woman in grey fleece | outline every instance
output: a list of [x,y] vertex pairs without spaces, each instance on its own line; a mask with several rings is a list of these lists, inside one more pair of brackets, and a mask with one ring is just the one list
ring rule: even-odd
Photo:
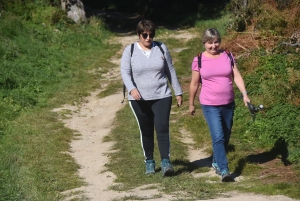
[[151,20],[143,20],[138,23],[136,31],[140,39],[132,45],[128,45],[124,51],[121,60],[121,73],[123,81],[128,91],[128,96],[129,104],[136,118],[140,131],[142,147],[144,152],[146,168],[146,174],[155,174],[155,163],[153,155],[154,149],[154,130],[155,128],[161,159],[161,166],[162,176],[170,175],[174,170],[170,162],[170,146],[169,119],[172,101],[172,93],[168,83],[169,81],[175,93],[178,107],[182,105],[182,90],[178,80],[176,74],[169,51],[165,45],[159,42],[154,42],[153,39],[155,35],[155,26]]

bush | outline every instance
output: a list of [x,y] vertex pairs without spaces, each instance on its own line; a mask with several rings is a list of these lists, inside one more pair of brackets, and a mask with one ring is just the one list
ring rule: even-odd
[[299,85],[299,79],[296,73],[292,74],[291,72],[298,72],[298,61],[290,61],[291,59],[289,56],[280,54],[275,54],[273,55],[269,55],[261,56],[259,60],[259,66],[254,69],[252,73],[245,76],[245,81],[248,85],[247,84],[247,88],[253,95],[260,96],[265,104],[271,107],[277,104],[284,104],[286,103],[293,104],[293,100],[299,98],[299,88],[295,87]]
[[291,162],[298,163],[300,162],[300,158],[298,157],[300,153],[299,146],[300,148],[300,137],[299,139],[300,127],[299,125],[300,119],[299,115],[300,111],[300,106],[293,106],[289,104],[278,104],[273,107],[268,109],[264,114],[257,118],[255,122],[250,125],[249,124],[248,137],[256,140],[255,142],[259,144],[263,147],[272,147],[278,140],[283,139],[287,143],[287,147],[289,151],[289,158],[288,158]]
[[[298,163],[300,162],[299,155],[300,140],[299,136],[300,130],[299,124],[300,120],[299,116],[300,108],[299,99],[300,101],[300,90],[299,59],[297,59],[297,55],[289,55],[279,54],[267,55],[262,52],[259,58],[259,65],[251,72],[244,76],[245,81],[247,84],[247,90],[251,93],[251,97],[255,97],[261,101],[265,107],[265,110],[257,115],[255,122],[248,125],[248,129],[245,133],[246,139],[250,140],[262,147],[272,147],[279,139],[283,139],[287,144],[287,148],[289,151],[289,159],[291,162]],[[242,64],[245,61],[241,60]]]

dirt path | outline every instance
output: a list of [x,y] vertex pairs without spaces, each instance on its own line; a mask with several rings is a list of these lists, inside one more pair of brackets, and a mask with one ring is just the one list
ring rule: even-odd
[[[162,194],[156,189],[145,190],[145,185],[128,192],[119,192],[110,190],[107,188],[113,184],[116,177],[112,172],[106,171],[105,164],[109,162],[107,155],[111,150],[112,142],[103,142],[103,138],[108,134],[112,128],[112,124],[117,111],[127,104],[121,104],[122,94],[120,93],[109,96],[102,99],[97,98],[99,90],[92,93],[80,107],[65,105],[61,108],[56,109],[55,111],[70,110],[72,114],[70,118],[62,120],[68,128],[78,131],[81,135],[77,139],[72,141],[71,146],[70,154],[80,166],[78,174],[85,181],[87,185],[63,193],[67,198],[64,200],[80,200],[103,201],[110,201],[114,199],[122,200],[122,198],[134,195],[144,198],[149,201],[163,201],[177,199],[171,195]],[[294,200],[283,196],[265,196],[249,194],[241,194],[234,192],[225,195],[230,196],[230,198],[221,198],[211,200],[213,201],[254,201],[290,201]],[[196,150],[189,148],[189,159],[191,162],[208,157],[202,150]],[[111,61],[116,64],[116,68],[106,76],[106,79],[120,79],[119,70],[119,66],[120,58],[111,58]],[[124,46],[137,40],[137,36],[123,36],[124,37],[113,40],[119,42]],[[184,137],[184,143],[192,144],[193,142],[187,133]],[[195,177],[211,175],[215,175],[213,170],[207,173],[194,175]],[[193,37],[184,33],[180,33],[175,36],[184,38]],[[240,178],[236,178],[238,183]],[[120,51],[124,51],[122,47]],[[155,197],[161,197],[155,199]],[[105,80],[100,81],[105,82]]]

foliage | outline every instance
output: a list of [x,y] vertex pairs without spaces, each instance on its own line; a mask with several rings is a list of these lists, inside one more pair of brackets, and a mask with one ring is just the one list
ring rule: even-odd
[[276,32],[276,34],[284,34],[287,32],[286,28],[293,27],[298,23],[299,11],[296,6],[299,6],[299,1],[295,0],[284,1],[280,0],[263,1],[261,0],[248,1],[240,0],[231,0],[230,4],[227,5],[227,9],[232,13],[232,18],[229,23],[229,28],[233,30],[241,32],[246,30],[248,27],[252,26],[255,31],[265,31],[272,30]]
[[215,0],[206,0],[202,1],[192,0],[188,1],[172,0],[167,0],[163,1],[155,0],[135,1],[133,0],[121,1],[115,0],[105,1],[101,1],[83,0],[83,3],[87,6],[95,8],[99,8],[111,11],[115,11],[129,13],[135,13],[143,18],[151,19],[157,24],[161,25],[163,24],[168,27],[173,26],[194,26],[195,22],[199,19],[211,19],[220,17],[225,6],[229,1],[227,0],[222,2]]
[[[299,20],[294,16],[299,16],[300,10],[298,6],[300,2],[295,0],[287,1],[272,0],[267,2],[258,0],[249,2],[245,8],[242,0],[232,0],[228,7],[232,11],[233,19],[235,19],[229,28],[238,31],[250,31],[256,38],[258,45],[250,47],[247,54],[250,55],[238,59],[238,65],[242,66],[242,70],[248,72],[243,76],[252,101],[257,104],[263,104],[265,108],[264,111],[257,115],[255,122],[246,124],[247,130],[240,128],[240,132],[245,133],[242,139],[254,144],[261,148],[270,148],[275,145],[278,140],[282,140],[286,142],[286,147],[289,152],[289,160],[294,163],[299,163],[299,148],[300,144],[299,137],[299,120],[298,115],[299,111],[300,99],[299,59],[297,49],[288,45],[284,46],[280,45],[281,42],[287,42],[289,35],[295,31],[295,25]],[[238,123],[244,125],[239,120],[241,114],[236,113],[239,118],[235,118]],[[247,37],[243,37],[244,44],[249,44]],[[239,22],[243,22],[243,28],[239,27]],[[233,37],[232,41],[238,41]]]
[[294,100],[299,100],[300,96],[299,86],[300,80],[296,73],[290,73],[299,71],[299,60],[294,60],[292,55],[273,54],[275,55],[266,55],[260,57],[259,66],[253,70],[253,72],[245,76],[245,82],[248,83],[247,88],[251,93],[251,97],[259,97],[260,101],[264,103],[265,109],[263,113],[257,117],[258,119],[252,124],[248,125],[247,138],[252,139],[260,139],[255,142],[264,147],[272,147],[278,139],[283,139],[287,142],[290,153],[290,160],[296,163],[300,162],[295,156],[300,154],[294,148],[300,146],[299,135],[299,115],[300,109],[299,102]]
[[69,149],[69,143],[74,135],[73,131],[66,129],[62,123],[58,121],[58,117],[56,113],[51,112],[52,109],[66,103],[80,102],[83,96],[88,95],[90,90],[97,86],[101,74],[89,74],[91,70],[103,65],[103,70],[107,71],[111,64],[105,60],[112,55],[112,51],[116,51],[117,45],[108,45],[104,42],[111,34],[104,29],[104,24],[99,19],[92,19],[86,24],[78,25],[66,20],[59,8],[51,7],[42,7],[43,0],[40,5],[34,5],[30,3],[38,3],[38,1],[22,1],[24,8],[18,7],[21,1],[15,1],[15,4],[7,2],[1,5],[6,10],[1,13],[0,22],[0,134],[0,200],[62,200],[61,192],[84,185],[77,175],[78,166],[69,154],[65,154]]
[[229,4],[227,5],[227,9],[231,12],[233,17],[230,20],[228,25],[230,29],[240,32],[245,30],[247,26],[251,23],[252,18],[258,16],[261,12],[262,8],[258,5],[262,5],[261,4],[260,0],[248,1],[246,1],[248,5],[245,5],[245,1],[241,0],[231,0]]

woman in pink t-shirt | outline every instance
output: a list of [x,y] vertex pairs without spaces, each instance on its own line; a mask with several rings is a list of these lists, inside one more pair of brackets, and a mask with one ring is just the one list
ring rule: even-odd
[[234,98],[233,81],[242,93],[245,106],[247,106],[247,102],[250,102],[243,79],[235,63],[233,56],[231,55],[233,62],[233,67],[228,54],[224,51],[219,49],[221,41],[221,37],[218,31],[212,27],[204,31],[202,41],[205,48],[205,51],[201,53],[201,67],[198,66],[198,57],[194,57],[192,64],[192,77],[190,85],[190,90],[189,111],[192,116],[195,112],[194,101],[195,97],[200,84],[201,84],[201,89],[199,97],[200,103],[210,131],[214,155],[213,156],[212,166],[215,170],[217,174],[221,175],[223,182],[234,181],[229,171],[228,162],[226,155],[226,149],[228,145],[231,133],[235,105]]

